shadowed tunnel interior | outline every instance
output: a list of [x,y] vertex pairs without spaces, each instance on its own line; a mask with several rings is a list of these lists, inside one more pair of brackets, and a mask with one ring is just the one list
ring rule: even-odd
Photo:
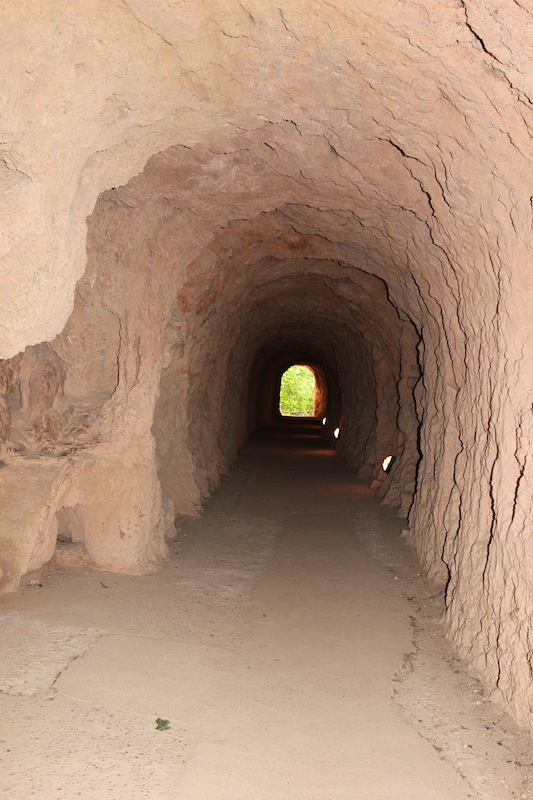
[[[324,389],[327,442],[340,427],[336,453],[406,521],[404,537],[446,600],[446,627],[458,651],[522,725],[533,725],[531,497],[531,270],[531,96],[525,51],[513,52],[517,32],[528,29],[532,16],[521,4],[505,2],[497,15],[492,3],[319,3],[291,2],[279,10],[265,3],[179,3],[180,11],[139,1],[132,9],[101,6],[56,12],[66,22],[58,34],[55,11],[24,27],[24,39],[47,78],[32,86],[27,71],[13,78],[25,86],[25,106],[0,170],[8,187],[5,316],[10,321],[0,352],[0,431],[2,468],[2,588],[14,591],[23,577],[57,558],[57,539],[68,543],[79,563],[135,574],[154,569],[165,557],[177,520],[197,514],[252,433],[277,421],[280,377],[291,363],[309,364]],[[387,454],[396,457],[389,474],[380,467]],[[58,35],[63,46],[50,52],[47,42]]]

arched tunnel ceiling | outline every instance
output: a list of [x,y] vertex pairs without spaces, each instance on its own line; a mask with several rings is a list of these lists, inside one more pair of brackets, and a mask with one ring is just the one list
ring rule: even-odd
[[[214,233],[235,220],[254,220],[252,225],[231,226],[218,238],[221,247],[248,251],[246,258],[253,259],[258,248],[271,246],[270,253],[305,254],[339,259],[380,276],[402,296],[410,292],[415,298],[417,281],[428,281],[428,274],[441,292],[447,292],[449,285],[457,291],[459,278],[468,292],[469,277],[461,274],[460,266],[450,259],[450,240],[446,248],[438,242],[438,221],[435,217],[435,200],[429,195],[429,181],[433,182],[447,216],[449,208],[444,201],[442,185],[435,179],[433,167],[420,165],[416,157],[413,164],[388,141],[377,138],[360,140],[352,134],[345,140],[338,134],[303,133],[295,123],[270,124],[264,134],[265,142],[243,141],[220,154],[204,146],[193,149],[173,148],[152,158],[141,175],[110,194],[115,201],[130,207],[142,208],[155,202],[163,202],[183,211],[189,220],[202,219],[203,230]],[[475,229],[462,217],[458,226],[469,234],[460,237],[462,250],[469,246]],[[418,170],[427,173],[428,188],[422,191],[423,178],[412,175]],[[469,198],[465,198],[469,216],[472,211]]]
[[[235,216],[248,217],[289,204],[304,205],[302,225],[313,208],[338,209],[336,242],[346,229],[355,229],[367,258],[382,263],[432,260],[437,270],[442,260],[478,262],[476,252],[490,241],[492,230],[505,226],[509,210],[516,232],[530,227],[529,199],[518,191],[517,175],[526,187],[531,176],[529,107],[531,99],[531,16],[519,3],[409,3],[393,0],[370,6],[345,0],[332,4],[294,0],[278,8],[261,0],[185,2],[176,7],[136,0],[119,6],[62,7],[35,20],[28,9],[21,30],[18,7],[11,8],[17,48],[32,54],[23,69],[14,57],[8,74],[18,88],[12,104],[1,175],[6,187],[5,273],[11,276],[2,297],[2,317],[13,320],[1,351],[7,357],[28,344],[50,338],[61,329],[71,308],[74,282],[84,271],[85,220],[101,190],[126,184],[147,163],[154,196],[176,195],[181,207],[201,212],[211,230],[226,223],[231,205]],[[476,283],[460,273],[461,292],[474,291]],[[476,266],[483,280],[496,281],[481,263]],[[326,237],[332,229],[333,216],[322,228]]]
[[[197,252],[216,235],[213,257],[220,263],[239,250],[247,266],[263,252],[290,259],[296,254],[338,260],[383,278],[396,306],[413,320],[417,327],[447,325],[451,352],[464,351],[464,336],[480,329],[479,309],[496,308],[501,264],[489,249],[490,227],[497,229],[502,187],[498,187],[499,204],[493,203],[493,165],[485,159],[479,162],[474,182],[460,165],[466,151],[460,144],[458,153],[444,157],[435,144],[420,153],[417,144],[412,155],[381,132],[373,119],[358,120],[363,130],[350,126],[341,114],[336,126],[319,124],[316,119],[297,124],[292,119],[266,125],[252,136],[246,133],[230,136],[224,146],[208,143],[191,148],[173,147],[151,158],[142,174],[107,195],[111,202],[138,209],[141,216],[149,208],[162,203],[183,217],[168,223],[196,233]],[[455,170],[462,186],[452,203]],[[207,276],[200,269],[197,280],[204,281]],[[483,226],[474,221],[482,213]]]

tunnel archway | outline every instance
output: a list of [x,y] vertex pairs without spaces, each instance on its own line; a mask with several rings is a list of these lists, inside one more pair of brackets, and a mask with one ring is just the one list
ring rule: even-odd
[[[427,573],[446,591],[448,628],[458,647],[521,721],[530,722],[533,709],[528,621],[531,509],[527,488],[532,463],[530,263],[531,189],[529,72],[513,40],[530,26],[530,15],[518,4],[492,12],[427,1],[399,19],[392,1],[369,9],[353,3],[305,14],[296,6],[279,19],[258,2],[251,13],[235,2],[211,15],[212,3],[189,5],[191,25],[202,46],[194,49],[168,9],[149,10],[147,23],[122,8],[81,9],[58,30],[55,14],[43,13],[38,25],[22,25],[21,36],[44,79],[36,82],[31,68],[18,73],[0,172],[7,196],[3,313],[0,423],[5,492],[6,546],[2,569],[7,588],[51,557],[59,520],[75,513],[89,558],[102,567],[142,572],[162,560],[174,514],[196,512],[256,425],[271,418],[273,364],[292,348],[322,364],[330,388],[328,422],[343,429],[338,452],[368,481],[376,478],[384,455],[397,452],[397,461],[382,485],[383,499],[409,514],[406,535]],[[42,136],[43,119],[52,135]]]
[[[331,418],[338,418],[340,413],[340,398],[338,368],[332,346],[323,340],[313,344],[287,336],[282,335],[266,342],[257,353],[251,366],[248,393],[248,429],[249,434],[258,427],[271,425],[280,417],[279,400],[281,377],[294,363],[304,363],[314,371],[316,387],[314,417],[322,417],[330,413]],[[305,329],[300,329],[299,336],[305,335]],[[316,338],[316,329],[312,335]]]
[[282,417],[309,417],[316,416],[315,411],[317,391],[317,385],[314,370],[307,364],[293,364],[281,374],[278,396],[278,407]]

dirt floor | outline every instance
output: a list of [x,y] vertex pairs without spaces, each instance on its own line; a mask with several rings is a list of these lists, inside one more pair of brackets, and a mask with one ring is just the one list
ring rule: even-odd
[[385,509],[323,443],[319,427],[294,424],[258,438],[247,448],[200,518],[183,524],[169,562],[156,575],[136,577],[73,569],[35,576],[19,592],[0,598],[2,657],[0,665],[0,797],[12,800],[70,798],[124,800],[442,800],[533,798],[533,742],[487,700],[480,684],[456,661],[440,629],[441,604],[437,592],[422,579],[412,556],[398,536],[403,522]]

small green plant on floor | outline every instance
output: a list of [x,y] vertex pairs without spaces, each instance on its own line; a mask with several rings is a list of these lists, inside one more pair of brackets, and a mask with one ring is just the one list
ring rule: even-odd
[[315,378],[311,369],[303,365],[294,365],[284,372],[281,380],[280,395],[280,400],[279,405],[281,414],[285,416],[312,416],[314,412],[315,392]]
[[170,724],[169,720],[164,719],[160,718],[156,718],[156,730],[160,731],[167,730],[170,728]]

